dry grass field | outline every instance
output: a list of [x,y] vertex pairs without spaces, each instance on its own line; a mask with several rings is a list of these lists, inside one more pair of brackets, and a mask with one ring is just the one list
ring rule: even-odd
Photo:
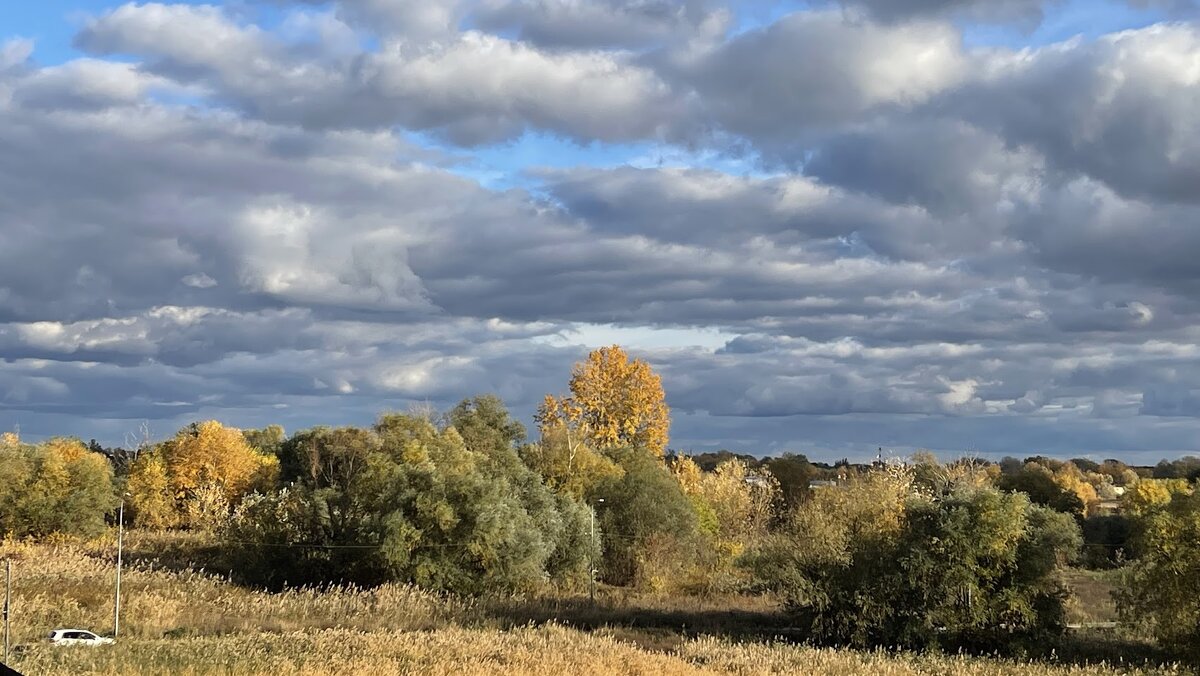
[[272,595],[235,586],[218,574],[184,568],[169,551],[158,560],[139,553],[161,545],[134,536],[131,540],[132,563],[125,570],[121,637],[116,645],[97,648],[52,648],[41,639],[53,627],[80,627],[108,633],[112,624],[112,543],[3,544],[0,556],[14,558],[13,643],[19,646],[12,665],[26,674],[214,674],[495,674],[587,673],[592,674],[739,674],[782,673],[825,674],[1016,674],[1026,675],[1192,673],[1180,666],[1127,668],[1107,663],[1024,662],[998,658],[819,649],[771,637],[774,608],[764,599],[657,600],[608,594],[596,605],[570,598],[468,600],[433,595],[400,585],[368,590],[340,589],[291,591]]

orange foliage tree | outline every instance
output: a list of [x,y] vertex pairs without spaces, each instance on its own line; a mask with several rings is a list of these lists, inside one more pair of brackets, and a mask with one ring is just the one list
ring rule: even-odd
[[[255,451],[238,429],[224,426],[216,420],[191,424],[154,450],[142,454],[132,468],[128,488],[140,525],[162,527],[176,522],[195,527],[205,527],[224,516],[230,507],[251,491],[270,488],[277,480],[279,464],[276,457]],[[163,514],[164,494],[175,513]]]
[[663,455],[667,446],[670,418],[660,378],[645,360],[631,359],[621,347],[614,345],[592,351],[584,361],[575,365],[569,385],[572,396],[560,398],[548,394],[535,417],[545,435],[547,431],[566,427],[569,434],[568,443],[569,451],[579,444],[588,444],[602,450],[627,446],[644,448],[659,456]]

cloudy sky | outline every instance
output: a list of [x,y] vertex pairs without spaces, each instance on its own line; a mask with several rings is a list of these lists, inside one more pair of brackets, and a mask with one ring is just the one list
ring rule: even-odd
[[1200,449],[1200,14],[1188,0],[238,0],[221,4],[43,0],[0,7],[0,426],[33,438],[69,433],[118,445],[145,420],[158,437],[201,417],[243,426],[367,423],[383,411],[495,391],[526,421],[543,393],[565,391],[570,365],[592,347],[619,342],[660,370],[674,414],[672,448],[805,452],[816,458],[872,457],[876,448],[1158,459]]

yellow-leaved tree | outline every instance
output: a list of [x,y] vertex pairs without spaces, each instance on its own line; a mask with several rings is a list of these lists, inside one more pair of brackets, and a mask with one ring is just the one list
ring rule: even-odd
[[[174,438],[141,455],[131,471],[127,490],[140,526],[161,527],[176,523],[195,528],[210,528],[216,525],[241,498],[254,490],[268,488],[276,482],[279,469],[278,457],[254,451],[239,429],[224,426],[216,421],[206,421],[186,426]],[[164,502],[170,503],[170,511],[166,513]]]
[[126,486],[126,491],[129,495],[128,503],[134,520],[140,527],[158,530],[174,526],[179,520],[167,473],[166,466],[161,453],[150,451],[141,453],[132,465]]
[[1094,486],[1075,464],[1067,462],[1054,472],[1054,482],[1064,490],[1072,493],[1078,497],[1083,506],[1085,515],[1093,515],[1099,503],[1099,496]]
[[547,485],[558,493],[578,499],[585,499],[593,489],[606,479],[619,477],[625,472],[618,464],[605,455],[594,450],[580,439],[571,427],[563,423],[543,425],[541,438],[538,443],[527,445],[520,450],[521,456],[527,465],[543,477]]
[[660,376],[643,360],[630,358],[621,347],[614,345],[592,351],[584,361],[575,365],[569,385],[571,396],[560,398],[547,396],[535,417],[543,431],[561,428],[566,430],[569,455],[574,456],[579,444],[586,444],[598,450],[626,447],[643,448],[658,456],[663,456],[667,445],[670,419]]
[[1175,496],[1191,494],[1192,489],[1190,483],[1185,479],[1143,479],[1129,487],[1123,497],[1123,505],[1129,514],[1136,517],[1144,516],[1169,505]]

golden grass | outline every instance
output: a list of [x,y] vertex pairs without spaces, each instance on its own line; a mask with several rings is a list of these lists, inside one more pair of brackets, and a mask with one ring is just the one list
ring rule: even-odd
[[[154,638],[267,631],[284,632],[326,628],[416,630],[439,627],[472,615],[472,600],[438,596],[405,585],[388,585],[366,591],[351,588],[303,589],[271,594],[241,588],[202,570],[169,571],[149,563],[126,565],[123,572],[121,638]],[[39,640],[53,628],[72,627],[110,633],[112,626],[114,564],[110,557],[94,555],[106,546],[102,543],[41,545],[6,543],[0,547],[0,558],[14,557],[12,631],[14,644]]]
[[875,674],[882,676],[942,675],[1085,676],[1116,673],[1141,674],[1187,674],[1180,667],[1154,670],[1118,670],[1102,665],[1079,667],[955,656],[928,656],[819,649],[787,644],[738,644],[715,638],[688,639],[675,653],[652,653],[610,636],[548,625],[507,630],[450,627],[426,632],[364,632],[342,629],[282,633],[250,633],[170,639],[131,639],[110,647],[58,649],[42,646],[23,654],[15,666],[31,674],[178,674],[186,676],[276,674],[349,674],[353,675],[422,674],[753,674],[786,673],[830,675]]
[[1113,595],[1117,585],[1116,581],[1119,571],[1112,570],[1099,571],[1072,569],[1067,572],[1066,579],[1072,595],[1068,603],[1068,622],[1088,623],[1093,622],[1111,622],[1118,620],[1116,604]]
[[[106,632],[111,629],[112,579],[111,541],[87,543],[0,544],[0,557],[14,556],[13,639],[21,647],[13,666],[27,674],[230,675],[272,674],[536,674],[879,674],[883,676],[930,674],[1063,676],[1118,673],[1109,665],[1076,666],[959,656],[937,656],[819,649],[785,642],[740,641],[671,630],[648,621],[631,623],[641,628],[603,626],[609,619],[652,616],[721,617],[729,599],[654,600],[608,596],[594,608],[578,600],[526,599],[475,601],[435,595],[399,584],[373,589],[302,590],[271,594],[242,588],[201,570],[169,570],[151,560],[136,561],[125,570],[121,637],[116,645],[97,648],[53,648],[40,640],[51,628],[71,626]],[[733,620],[747,624],[774,610],[769,601],[743,598],[743,609]],[[1188,673],[1180,667],[1128,669],[1119,674]],[[601,627],[590,632],[542,620],[576,617],[575,625]]]

